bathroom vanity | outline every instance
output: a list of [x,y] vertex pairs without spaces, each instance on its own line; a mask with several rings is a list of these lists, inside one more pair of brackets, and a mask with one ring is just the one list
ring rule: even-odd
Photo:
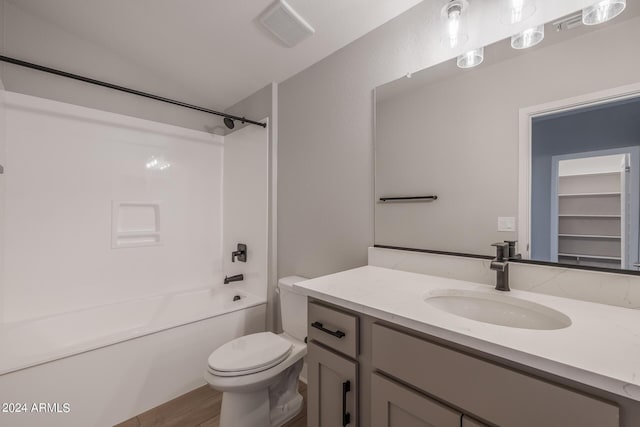
[[[309,296],[308,363],[308,426],[485,426],[637,426],[640,418],[640,311],[521,291],[503,293],[481,284],[371,266],[367,266],[295,284],[295,289]],[[528,324],[517,324],[524,316],[534,319]],[[514,317],[494,315],[501,312],[517,312]],[[459,311],[459,296],[468,310]],[[516,308],[500,310],[503,303]],[[490,315],[482,318],[485,308]]]

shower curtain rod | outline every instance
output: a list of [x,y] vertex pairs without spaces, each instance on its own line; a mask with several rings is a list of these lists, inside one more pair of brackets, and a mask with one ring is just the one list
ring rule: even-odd
[[220,112],[171,99],[140,91],[109,83],[55,69],[24,61],[2,55],[0,55],[0,61],[44,72],[56,75],[111,89],[167,103],[178,106],[195,110],[202,112],[219,116],[244,123],[252,124],[266,128],[267,124],[248,119],[244,117],[235,116],[230,114]]

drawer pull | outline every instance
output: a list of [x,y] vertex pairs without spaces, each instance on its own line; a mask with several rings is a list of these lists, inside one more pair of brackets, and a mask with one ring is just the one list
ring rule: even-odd
[[324,327],[322,323],[316,321],[311,324],[311,326],[324,332],[340,339],[344,337],[345,333],[339,330],[333,331],[330,330],[325,328]]
[[346,405],[347,407],[347,393],[351,391],[350,382],[351,381],[347,381],[342,383],[342,426],[345,427],[350,424],[351,419],[350,414],[347,410]]

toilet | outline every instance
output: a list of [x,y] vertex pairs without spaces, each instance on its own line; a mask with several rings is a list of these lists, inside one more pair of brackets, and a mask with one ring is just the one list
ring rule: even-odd
[[293,291],[292,284],[308,279],[298,276],[290,276],[279,280],[277,292],[279,296],[283,333],[262,332],[240,337],[224,344],[209,356],[205,379],[211,387],[223,393],[219,427],[274,427],[281,426],[298,414],[302,408],[303,399],[298,390],[298,379],[303,367],[303,359],[307,350],[305,340],[307,333],[307,298]]

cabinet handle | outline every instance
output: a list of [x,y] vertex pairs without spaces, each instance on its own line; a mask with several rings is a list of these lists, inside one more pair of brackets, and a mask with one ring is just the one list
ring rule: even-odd
[[340,339],[344,337],[345,333],[339,330],[334,331],[324,328],[322,323],[316,321],[311,324],[311,326],[324,332]]
[[342,382],[342,426],[345,427],[350,424],[351,419],[350,414],[347,410],[347,394],[351,389],[350,385],[350,381]]

